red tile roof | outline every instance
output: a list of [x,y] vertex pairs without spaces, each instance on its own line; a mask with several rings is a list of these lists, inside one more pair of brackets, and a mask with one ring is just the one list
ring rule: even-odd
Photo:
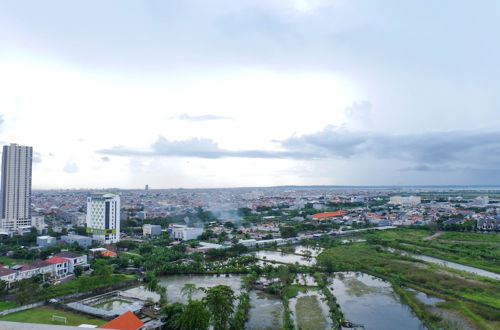
[[61,257],[55,256],[54,256],[45,260],[45,261],[50,263],[55,264],[67,262],[70,260]]
[[145,324],[134,314],[130,310],[114,319],[99,327],[105,329],[130,330],[137,330]]
[[313,219],[315,220],[326,219],[336,217],[340,217],[345,215],[347,213],[343,210],[338,210],[340,211],[332,212],[327,212],[315,214],[313,215]]
[[118,255],[115,252],[111,251],[105,251],[101,252],[101,255],[107,257],[115,257]]

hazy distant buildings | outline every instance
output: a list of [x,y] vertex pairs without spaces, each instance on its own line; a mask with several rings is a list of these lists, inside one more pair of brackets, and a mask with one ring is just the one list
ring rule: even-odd
[[32,158],[33,152],[32,147],[24,146],[20,146],[16,144],[12,144],[3,146],[2,161],[1,186],[0,197],[0,227],[5,230],[11,231],[23,227],[31,227],[31,196],[32,174]]
[[109,193],[95,193],[87,198],[87,232],[92,235],[92,239],[106,244],[119,242],[120,238],[120,198],[117,194]]
[[405,205],[412,206],[417,205],[421,203],[421,197],[419,196],[410,196],[406,197],[402,196],[393,196],[391,197],[390,198],[390,203],[396,205]]

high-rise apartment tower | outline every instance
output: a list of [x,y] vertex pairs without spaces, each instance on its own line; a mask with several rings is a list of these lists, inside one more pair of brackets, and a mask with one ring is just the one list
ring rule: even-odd
[[16,144],[12,144],[3,146],[1,180],[0,203],[0,217],[2,220],[2,228],[11,230],[22,226],[31,226],[31,197],[32,175],[32,161],[33,151],[32,147],[24,146],[20,146]]
[[92,239],[105,244],[115,243],[120,240],[120,198],[117,194],[111,193],[93,193],[87,199],[87,233],[92,234]]

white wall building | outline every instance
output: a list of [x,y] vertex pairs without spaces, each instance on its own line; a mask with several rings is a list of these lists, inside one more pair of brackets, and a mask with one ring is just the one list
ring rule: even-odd
[[162,230],[161,226],[159,225],[158,225],[147,224],[143,225],[143,236],[156,236],[161,234]]
[[48,247],[56,244],[56,238],[51,236],[38,236],[36,240],[38,246],[43,247],[41,248],[46,248]]
[[120,198],[117,194],[111,193],[93,193],[87,200],[87,232],[92,235],[93,240],[106,244],[119,242],[120,238]]
[[32,147],[24,146],[20,146],[16,144],[12,144],[3,146],[0,200],[0,227],[6,230],[11,231],[16,229],[20,226],[31,226],[31,196],[32,174],[32,158],[33,152]]
[[419,196],[410,196],[406,197],[402,196],[393,196],[391,197],[390,198],[390,203],[396,205],[417,205],[421,203],[421,197]]
[[197,239],[203,232],[203,228],[197,228],[189,227],[185,225],[170,225],[169,229],[171,233],[173,238],[177,240],[190,240]]

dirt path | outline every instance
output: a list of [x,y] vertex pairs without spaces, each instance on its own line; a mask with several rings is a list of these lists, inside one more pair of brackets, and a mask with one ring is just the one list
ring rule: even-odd
[[430,236],[424,238],[421,240],[428,241],[433,240],[438,237],[442,235],[443,234],[445,233],[441,231],[439,232],[437,232]]

